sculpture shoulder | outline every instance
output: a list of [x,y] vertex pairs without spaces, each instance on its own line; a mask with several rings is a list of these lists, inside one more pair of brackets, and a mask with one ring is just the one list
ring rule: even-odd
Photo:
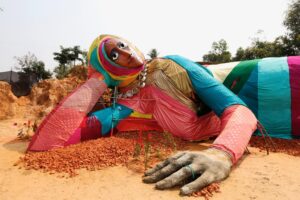
[[182,67],[170,59],[162,58],[155,58],[148,62],[147,65],[148,71],[153,72],[151,71],[161,70],[165,72],[166,71],[170,70],[174,70],[175,68],[179,69],[182,68]]
[[191,93],[193,92],[193,88],[191,82],[187,73],[185,69],[175,62],[170,59],[160,58],[156,58],[149,62],[147,67],[148,67],[149,76],[153,75],[152,79],[150,80],[157,79],[159,79],[154,81],[162,82],[162,79],[166,80],[174,87],[185,95],[190,97]]

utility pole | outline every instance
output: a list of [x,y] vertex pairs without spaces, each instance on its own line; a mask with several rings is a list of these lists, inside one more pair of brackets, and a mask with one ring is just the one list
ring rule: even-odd
[[11,85],[12,73],[12,68],[11,66],[10,79],[10,83]]

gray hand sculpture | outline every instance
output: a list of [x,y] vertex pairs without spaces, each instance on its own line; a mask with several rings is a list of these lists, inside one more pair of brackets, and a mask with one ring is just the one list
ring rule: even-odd
[[180,195],[188,195],[214,182],[217,182],[223,180],[228,177],[231,169],[232,163],[229,154],[223,151],[214,148],[210,148],[205,150],[196,152],[180,152],[175,155],[170,157],[164,161],[158,164],[153,168],[146,171],[143,178],[143,182],[148,183],[156,183],[155,186],[158,189],[165,189],[180,185],[183,185],[180,190]]

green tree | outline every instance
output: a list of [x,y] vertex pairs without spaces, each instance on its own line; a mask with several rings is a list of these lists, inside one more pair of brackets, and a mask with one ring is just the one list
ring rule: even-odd
[[234,58],[231,60],[236,61],[245,60],[244,56],[245,58],[245,50],[241,47],[240,46],[237,50],[236,54]]
[[55,52],[53,53],[54,57],[53,59],[57,61],[58,63],[59,61],[59,65],[64,66],[65,66],[65,65],[70,63],[72,59],[71,50],[71,48],[65,48],[62,46],[60,46],[60,52]]
[[71,53],[70,54],[70,58],[73,62],[73,68],[76,64],[77,59],[78,60],[81,61],[82,65],[83,63],[83,59],[79,56],[83,54],[83,52],[80,48],[80,46],[74,46],[73,48],[69,48]]
[[36,56],[35,55],[28,52],[28,54],[27,54],[22,57],[15,57],[15,58],[17,61],[18,65],[16,68],[27,74],[35,74],[36,76],[37,81],[43,80],[46,79],[51,78],[52,74],[50,71],[45,69],[45,65],[43,61],[38,60]]
[[54,68],[55,77],[58,79],[62,79],[66,77],[69,73],[71,69],[71,67],[70,66],[66,66],[60,65]]
[[232,59],[233,61],[248,60],[262,58],[266,57],[279,56],[283,56],[284,54],[283,50],[284,50],[283,44],[278,40],[279,41],[275,40],[274,42],[262,41],[258,40],[260,39],[254,39],[254,40],[251,45],[251,46],[244,49],[241,47],[239,47],[234,58]]
[[55,52],[53,53],[54,57],[53,59],[57,61],[59,64],[59,66],[55,67],[54,71],[56,75],[54,76],[59,79],[63,78],[69,73],[71,60],[72,60],[71,55],[71,49],[69,48],[65,48],[62,46],[60,46],[60,52]]
[[88,63],[88,58],[87,54],[88,52],[84,50],[83,50],[81,55],[82,57],[82,61],[81,59],[82,65],[87,65]]
[[288,31],[287,34],[284,39],[285,44],[289,55],[296,55],[300,54],[300,0],[293,0],[289,6],[283,23],[285,27],[286,27]]
[[228,50],[227,42],[223,39],[221,39],[221,40],[217,42],[213,42],[212,46],[212,50],[207,53],[209,54],[205,54],[203,57],[203,60],[207,62],[220,63],[227,62],[231,61],[231,54]]
[[236,54],[233,60],[237,61],[240,60],[244,60],[275,56],[276,57],[280,56],[299,55],[300,53],[300,0],[293,0],[289,6],[283,23],[286,28],[288,32],[285,35],[277,37],[273,42],[263,41],[257,37],[253,39],[251,46],[244,49],[241,47],[237,50]]
[[159,54],[157,50],[158,49],[152,48],[154,49],[151,49],[147,55],[152,59],[157,58]]
[[[60,64],[54,70],[54,71],[56,74],[56,78],[60,79],[66,77],[70,71],[71,68],[75,66],[76,65],[76,61],[80,61],[82,65],[84,65],[88,62],[86,61],[87,57],[87,52],[80,49],[80,46],[77,46],[65,48],[62,46],[60,46],[60,52],[55,52],[53,53],[54,57],[54,61],[55,60]],[[73,62],[73,66],[72,65]]]

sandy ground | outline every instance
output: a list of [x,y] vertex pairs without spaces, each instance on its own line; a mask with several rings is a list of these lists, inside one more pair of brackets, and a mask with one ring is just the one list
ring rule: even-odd
[[[13,165],[24,152],[27,146],[28,142],[20,141],[15,140],[17,132],[17,128],[13,126],[13,123],[20,120],[6,120],[0,121],[0,200],[18,200],[35,199],[44,200],[48,199],[67,200],[87,199],[92,200],[110,199],[114,200],[123,199],[164,199],[168,200],[181,199],[196,199],[193,197],[180,197],[178,189],[159,191],[154,189],[152,185],[143,184],[141,180],[141,174],[133,172],[124,167],[119,166],[97,171],[92,171],[81,170],[78,176],[71,178],[60,178],[55,175],[45,174],[37,171],[20,169]],[[221,192],[214,195],[211,199],[216,200],[220,199],[224,200],[251,199],[276,200],[289,199],[294,200],[299,199],[300,185],[300,157],[295,157],[279,153],[272,153],[267,156],[265,152],[261,152],[254,148],[250,148],[251,154],[246,156],[233,170],[229,178],[221,183]],[[203,199],[202,197],[197,197],[197,199]]]

